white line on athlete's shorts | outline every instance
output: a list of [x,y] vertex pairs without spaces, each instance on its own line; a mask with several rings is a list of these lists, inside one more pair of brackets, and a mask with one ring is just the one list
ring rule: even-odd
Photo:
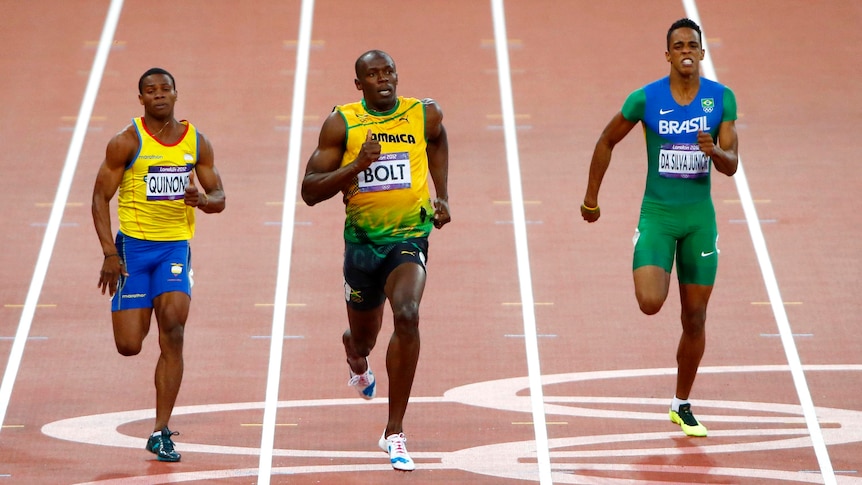
[[550,456],[544,407],[544,403],[533,298],[525,215],[521,182],[514,106],[511,83],[506,26],[503,0],[491,0],[492,6],[496,53],[498,65],[499,80],[507,161],[516,247],[525,336],[525,342],[530,389],[531,406],[533,419],[539,480],[542,485],[552,484]]
[[0,425],[4,420],[8,405],[36,308],[62,219],[87,130],[90,120],[124,0],[113,0],[110,5],[78,115],[44,236],[13,344],[0,388]]
[[[733,176],[741,200],[750,233],[777,325],[796,389],[811,438],[812,444],[826,485],[837,484],[834,472],[817,418],[814,406],[802,367],[801,361],[794,341],[792,332],[766,245],[765,239],[760,226],[753,200],[745,175],[740,157],[737,173]],[[705,39],[702,43],[706,52],[702,65],[705,77],[714,80],[718,80]],[[682,0],[688,17],[703,27],[697,9],[695,0]],[[702,32],[702,38],[706,38]]]
[[270,484],[279,385],[283,351],[288,289],[295,215],[295,203],[297,199],[297,186],[308,68],[314,0],[303,0],[301,6],[292,107],[282,219],[276,287],[273,309],[272,334],[260,448],[258,485],[266,485]]

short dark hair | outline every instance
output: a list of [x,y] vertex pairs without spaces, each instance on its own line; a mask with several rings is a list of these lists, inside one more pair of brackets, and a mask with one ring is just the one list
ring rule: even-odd
[[698,34],[701,47],[703,46],[702,32],[700,27],[697,23],[692,20],[688,18],[683,18],[674,22],[670,27],[667,33],[667,47],[670,51],[670,41],[672,33],[676,30],[682,28],[689,28],[695,30]]
[[173,76],[169,72],[164,69],[155,67],[149,69],[140,77],[138,87],[139,85],[139,94],[143,94],[143,83],[145,78],[151,75],[157,74],[166,75],[170,79],[173,86],[176,91],[176,84]]
[[380,57],[386,59],[394,65],[394,61],[390,55],[383,51],[379,50],[369,50],[359,56],[355,62],[355,71],[357,78],[361,77],[359,71],[361,66],[366,58],[373,58]]

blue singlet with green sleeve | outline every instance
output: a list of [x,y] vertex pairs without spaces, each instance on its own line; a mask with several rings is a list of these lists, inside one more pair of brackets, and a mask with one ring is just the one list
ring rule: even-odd
[[679,105],[671,94],[669,77],[665,77],[640,88],[631,93],[624,103],[621,111],[626,120],[633,122],[642,121],[647,146],[648,168],[644,199],[671,205],[689,204],[710,198],[711,159],[700,151],[697,139],[699,131],[709,132],[715,140],[722,122],[737,119],[736,95],[729,88],[717,82],[701,77],[699,92],[689,105]]

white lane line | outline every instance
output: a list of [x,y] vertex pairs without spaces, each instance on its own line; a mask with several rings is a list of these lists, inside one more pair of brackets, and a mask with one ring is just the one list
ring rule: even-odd
[[314,2],[313,0],[303,0],[301,7],[293,96],[282,219],[276,287],[273,310],[272,331],[260,450],[258,485],[269,485],[272,468],[273,447],[284,341],[288,290],[295,217],[295,202],[297,198],[297,188],[309,58]]
[[[787,359],[815,452],[825,485],[837,484],[833,468],[817,418],[813,401],[811,397],[791,328],[783,303],[778,284],[766,245],[753,200],[740,157],[738,170],[733,178],[737,188],[759,264]],[[706,37],[704,33],[701,40],[706,52],[702,65],[705,77],[714,80],[718,80],[706,43]],[[682,0],[687,16],[703,27],[698,12],[695,0]]]
[[508,43],[503,0],[492,0],[492,8],[499,84],[500,88],[504,134],[516,247],[524,329],[532,413],[533,419],[539,480],[542,485],[548,485],[552,483],[549,448],[543,398],[542,382],[535,317],[523,195],[522,191],[517,140],[515,117],[508,52]]
[[15,382],[36,309],[55,244],[75,172],[106,64],[124,0],[112,0],[107,15],[74,129],[43,240],[9,357],[0,388],[0,426],[4,422],[13,387]]

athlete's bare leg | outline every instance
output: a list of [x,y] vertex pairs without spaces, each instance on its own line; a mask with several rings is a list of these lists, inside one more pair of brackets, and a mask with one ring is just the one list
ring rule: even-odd
[[122,356],[133,356],[139,354],[142,349],[143,342],[149,331],[151,322],[151,318],[153,310],[150,308],[144,308],[140,309],[134,309],[111,312],[114,337],[117,350]]
[[347,305],[349,329],[345,331],[342,337],[348,364],[355,374],[364,374],[367,370],[367,357],[375,346],[378,335],[381,329],[384,307],[381,303],[379,307],[366,311],[356,310]]
[[659,266],[643,266],[634,270],[633,274],[635,293],[637,301],[642,312],[648,315],[654,315],[661,309],[668,295],[670,280],[671,275]]
[[158,296],[154,300],[154,309],[159,328],[159,342],[161,353],[155,370],[156,404],[156,410],[155,431],[160,430],[168,425],[179,391],[183,375],[184,367],[183,357],[184,327],[188,316],[190,304],[190,297],[182,292],[169,292]]
[[389,408],[389,419],[384,436],[403,432],[403,420],[408,403],[417,366],[420,351],[419,308],[425,285],[426,275],[424,268],[417,264],[407,263],[399,266],[390,274],[385,289],[391,305],[394,319],[394,330],[388,346],[386,362],[390,385]]
[[706,312],[707,306],[713,287],[703,285],[685,284],[679,286],[682,306],[681,314],[682,332],[679,343],[677,354],[678,371],[676,389],[676,397],[683,400],[688,399],[705,349],[706,335],[705,330]]

